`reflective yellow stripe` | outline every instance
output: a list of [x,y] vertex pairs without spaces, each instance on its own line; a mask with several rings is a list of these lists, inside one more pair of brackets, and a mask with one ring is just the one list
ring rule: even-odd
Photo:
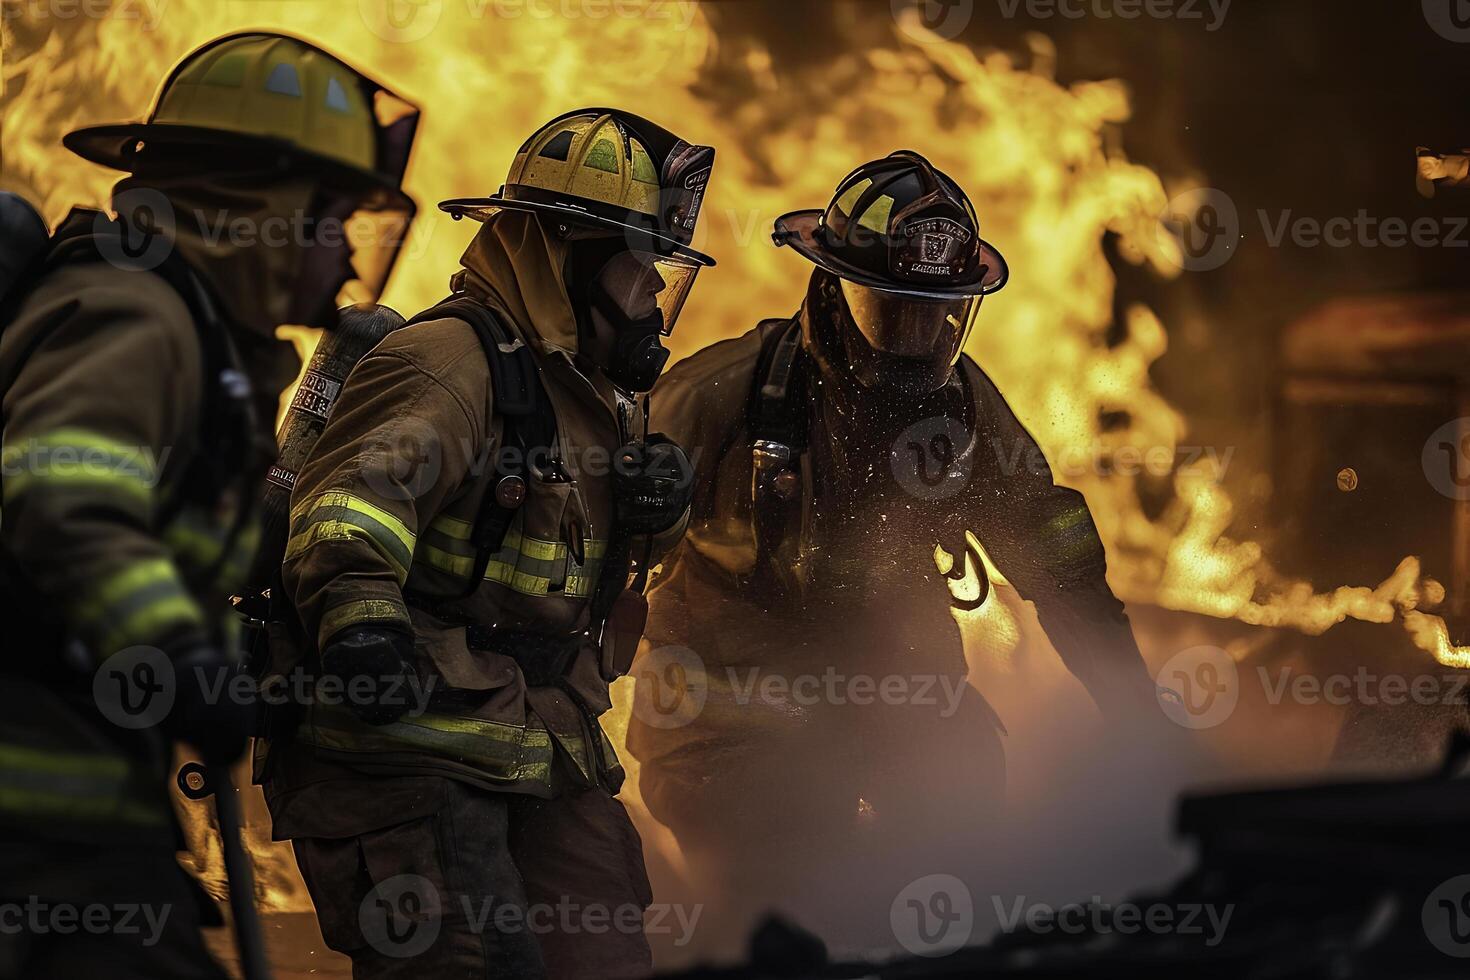
[[0,744],[0,770],[14,770],[53,773],[66,776],[80,776],[95,777],[120,781],[127,777],[129,770],[128,761],[124,758],[116,756],[70,753],[23,746]]
[[136,562],[121,571],[101,580],[93,594],[73,607],[73,614],[81,628],[96,642],[95,655],[105,656],[119,649],[156,640],[168,630],[184,625],[203,627],[205,620],[201,609],[185,588],[173,563],[168,558],[155,558]]
[[1055,516],[1047,521],[1046,527],[1054,533],[1064,533],[1090,518],[1090,513],[1085,504]]
[[162,796],[155,801],[142,799],[127,760],[114,756],[60,752],[13,745],[0,745],[0,811],[16,814],[27,820],[83,819],[101,822],[156,826],[165,825],[170,818]]
[[567,545],[563,542],[540,539],[523,535],[519,528],[510,528],[503,539],[501,551],[521,554],[533,559],[544,561],[555,561],[564,558],[567,553]]
[[[531,554],[511,549],[512,539],[508,533],[507,545],[490,560],[486,568],[485,579],[506,586],[524,594],[542,597],[551,594],[552,576],[537,573],[549,569],[528,569],[529,562],[552,566],[558,559],[570,559],[566,545],[532,539],[535,546]],[[607,549],[607,541],[587,541],[586,546],[586,565],[579,566],[570,561],[562,588],[558,591],[571,598],[583,598],[591,596]],[[474,557],[450,553],[426,542],[417,551],[415,561],[458,578],[467,578],[473,571]],[[553,554],[554,559],[539,558],[538,555]],[[517,537],[514,544],[524,544],[526,539]]]
[[313,711],[314,717],[303,723],[297,735],[305,742],[344,752],[381,754],[394,752],[425,753],[477,768],[494,781],[549,781],[553,754],[551,734],[544,729],[511,725],[481,719],[435,714],[411,717],[383,726],[365,726],[341,708],[322,706]]
[[151,505],[158,474],[151,448],[127,444],[88,430],[64,427],[17,443],[13,440],[0,451],[0,466],[4,472],[4,502],[9,503],[34,488],[87,487],[115,492],[134,502]]
[[[589,539],[584,542],[583,564],[577,564],[566,542],[543,539],[523,534],[518,515],[514,525],[507,530],[501,547],[487,564],[485,579],[527,595],[544,596],[558,593],[571,598],[586,598],[592,594],[610,543],[605,539]],[[428,523],[424,540],[415,556],[415,562],[461,579],[467,579],[473,570],[475,557],[469,543],[473,527],[470,522],[440,514]]]
[[406,607],[390,600],[378,599],[367,599],[354,601],[333,607],[324,614],[318,626],[318,638],[320,643],[324,643],[341,630],[353,625],[370,622],[410,622]]
[[1051,518],[1044,524],[1050,540],[1049,545],[1055,558],[1071,561],[1078,561],[1103,553],[1103,547],[1091,519],[1089,510],[1084,503]]
[[[401,520],[389,512],[356,495],[340,491],[329,491],[304,503],[305,512],[301,516],[308,516],[314,511],[328,507],[342,507],[359,512],[377,521],[394,534],[402,545],[411,552],[414,546],[416,536]],[[297,517],[293,513],[293,520]]]
[[[77,428],[63,428],[27,438],[19,446],[13,441],[0,452],[0,462],[9,467],[21,458],[38,450],[74,450],[95,455],[104,455],[120,461],[135,461],[140,477],[147,478],[157,475],[151,448],[122,442],[89,430]],[[85,465],[81,460],[64,465]]]
[[425,544],[417,553],[416,558],[431,567],[461,578],[466,578],[473,572],[474,558],[449,553],[429,544]]
[[441,514],[433,519],[429,525],[430,529],[442,533],[448,537],[460,540],[469,540],[473,526],[471,522]]
[[544,596],[549,594],[550,578],[543,576],[538,576],[518,571],[513,565],[501,560],[493,560],[488,563],[485,578],[489,580],[506,586],[518,592],[534,596]]
[[78,797],[38,790],[11,787],[0,784],[0,812],[10,812],[35,820],[52,820],[63,819],[92,821],[103,825],[121,823],[145,826],[163,826],[169,819],[163,811],[129,799],[116,798],[105,795]]
[[388,512],[355,495],[339,491],[329,491],[302,503],[292,514],[292,536],[288,542],[284,560],[292,560],[320,541],[358,539],[366,541],[391,565],[400,585],[406,580],[415,547],[416,536],[403,522]]
[[185,625],[203,627],[204,618],[198,604],[185,593],[157,600],[129,616],[102,639],[102,652],[111,652],[157,638],[176,627]]

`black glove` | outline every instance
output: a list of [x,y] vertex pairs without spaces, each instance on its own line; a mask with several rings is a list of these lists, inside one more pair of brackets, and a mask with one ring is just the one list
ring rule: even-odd
[[185,742],[195,749],[206,764],[230,764],[241,757],[250,738],[255,732],[257,705],[248,700],[239,698],[234,681],[240,670],[237,662],[213,647],[197,647],[173,658],[176,692],[173,705],[163,724],[164,731],[173,739]]
[[634,535],[658,534],[675,526],[689,508],[693,493],[694,471],[689,459],[681,447],[663,435],[655,433],[642,442],[629,443],[618,451],[614,469],[614,490],[618,527],[622,533]]
[[371,725],[383,725],[398,721],[412,705],[410,681],[416,677],[410,660],[413,650],[413,638],[402,630],[379,626],[350,627],[332,639],[321,656],[323,674],[343,681],[346,704],[360,720]]

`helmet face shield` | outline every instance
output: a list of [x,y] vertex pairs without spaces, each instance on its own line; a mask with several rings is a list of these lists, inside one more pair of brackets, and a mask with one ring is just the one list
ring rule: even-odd
[[408,233],[415,212],[399,196],[376,192],[367,196],[319,189],[308,210],[299,269],[288,318],[289,323],[329,328],[335,325],[337,308],[378,301]]
[[897,357],[930,360],[952,365],[959,357],[981,303],[982,296],[958,296],[948,299],[933,299],[861,285],[845,279],[839,279],[842,293],[851,319],[870,347],[879,352]]
[[350,252],[351,278],[341,285],[338,297],[338,306],[378,302],[408,235],[414,216],[414,211],[395,200],[362,201],[345,219],[342,238]]
[[616,304],[627,322],[643,322],[655,316],[659,317],[659,333],[664,336],[670,335],[699,269],[696,262],[677,256],[667,256],[645,251],[621,251],[611,257],[598,275],[599,289]]

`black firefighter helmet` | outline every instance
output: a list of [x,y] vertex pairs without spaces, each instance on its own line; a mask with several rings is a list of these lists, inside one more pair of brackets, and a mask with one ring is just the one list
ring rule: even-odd
[[1003,287],[1009,275],[1000,252],[980,237],[974,208],[957,184],[915,151],[901,150],[857,168],[843,179],[826,211],[808,210],[788,213],[775,220],[774,242],[788,246],[839,280],[847,314],[871,350],[901,373],[906,366],[930,379],[935,388],[946,380],[966,341],[982,297]]

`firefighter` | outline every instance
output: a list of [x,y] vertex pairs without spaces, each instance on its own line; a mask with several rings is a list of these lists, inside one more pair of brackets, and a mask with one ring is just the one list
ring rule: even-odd
[[[0,375],[3,379],[3,604],[9,632],[0,701],[0,902],[29,912],[0,939],[0,977],[222,977],[198,930],[219,916],[175,860],[182,841],[169,796],[172,743],[183,742],[213,764],[241,756],[255,710],[244,697],[228,695],[238,655],[227,596],[250,556],[252,502],[273,449],[271,434],[278,396],[299,370],[293,347],[273,336],[280,323],[330,326],[340,288],[372,300],[388,268],[387,255],[367,246],[399,238],[370,235],[358,248],[346,240],[342,219],[361,208],[376,229],[405,227],[413,206],[399,188],[418,112],[347,65],[307,42],[271,33],[222,37],[189,54],[167,78],[147,122],[83,128],[66,136],[65,145],[87,160],[129,173],[112,192],[117,216],[75,208],[52,237],[41,237],[0,313]],[[110,911],[98,927],[96,906]]]
[[809,924],[870,944],[903,882],[984,850],[981,836],[1004,792],[1003,726],[993,708],[966,681],[966,663],[952,609],[978,610],[990,591],[985,557],[1030,601],[1053,645],[1105,714],[1116,720],[1152,710],[1154,691],[1121,606],[1105,582],[1105,555],[1082,495],[1054,485],[1044,459],[993,383],[962,350],[984,296],[1003,288],[1009,272],[1000,253],[980,237],[974,208],[956,183],[915,152],[901,151],[859,167],[841,182],[828,209],[789,213],[776,221],[774,239],[815,265],[801,310],[700,351],[672,368],[652,393],[652,423],[699,455],[688,533],[655,582],[627,746],[641,766],[640,788],[652,814],[676,835],[701,896],[731,899],[733,915],[780,903]]
[[356,976],[638,977],[651,967],[641,919],[650,897],[638,836],[617,797],[624,775],[597,718],[609,708],[609,683],[629,668],[641,628],[643,571],[682,526],[692,472],[681,452],[648,429],[635,395],[651,388],[669,354],[663,346],[699,269],[714,261],[688,246],[715,154],[628,113],[596,107],[557,117],[525,141],[497,195],[441,203],[445,212],[482,222],[451,282],[452,296],[389,335],[355,367],[296,483],[282,579],[304,634],[275,645],[299,651],[276,668],[284,675],[298,664],[352,696],[316,698],[289,734],[272,742],[260,771],[278,838],[291,838],[328,945],[352,957]]

